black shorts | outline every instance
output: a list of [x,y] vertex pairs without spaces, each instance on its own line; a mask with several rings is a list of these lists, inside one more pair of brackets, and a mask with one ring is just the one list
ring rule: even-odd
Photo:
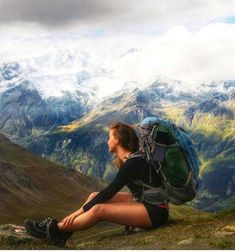
[[146,208],[150,218],[153,227],[158,227],[166,223],[168,219],[169,215],[169,211],[168,208],[159,207],[155,205],[149,204],[145,202],[143,202],[143,203]]

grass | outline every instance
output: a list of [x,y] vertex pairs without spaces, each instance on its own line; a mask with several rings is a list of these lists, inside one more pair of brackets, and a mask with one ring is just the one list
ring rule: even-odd
[[224,210],[216,214],[215,213],[215,217],[221,220],[223,220],[225,218],[231,217],[232,219],[235,215],[235,207],[232,207],[232,208]]
[[[233,233],[233,228],[228,229],[228,227],[235,227],[235,210],[224,211],[219,214],[214,214],[196,210],[188,206],[176,206],[170,205],[170,218],[168,224],[161,227],[149,230],[145,230],[129,235],[123,235],[124,227],[119,225],[103,222],[100,223],[90,229],[75,233],[65,249],[84,249],[89,250],[98,249],[145,249],[143,250],[152,249],[235,249],[235,237]],[[55,249],[55,247],[51,247],[44,243],[36,244],[31,242],[27,243],[15,243],[13,240],[8,243],[1,242],[1,249]]]
[[229,239],[221,239],[218,241],[212,241],[210,242],[211,246],[217,249],[232,249],[233,247],[233,241]]
[[233,223],[235,224],[235,215],[229,215],[232,213],[224,213],[223,219],[216,218],[216,215],[204,212],[199,212],[187,206],[171,206],[171,216],[168,224],[162,227],[146,231],[139,232],[132,235],[122,235],[122,230],[117,228],[111,232],[102,234],[98,234],[91,239],[79,240],[83,243],[78,243],[75,237],[70,247],[72,249],[148,249],[228,249],[235,248],[235,237],[225,235],[225,237],[218,238],[215,231],[223,230],[224,227]]

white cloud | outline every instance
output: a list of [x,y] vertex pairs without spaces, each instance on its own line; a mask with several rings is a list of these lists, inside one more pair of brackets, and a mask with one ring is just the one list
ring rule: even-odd
[[[0,40],[0,57],[2,62],[18,60],[24,58],[32,58],[42,54],[51,53],[55,54],[57,49],[64,48],[74,52],[76,56],[79,53],[88,53],[90,56],[89,60],[94,70],[98,66],[104,69],[108,72],[112,73],[111,79],[109,75],[110,88],[115,80],[115,87],[123,85],[126,81],[139,83],[151,81],[159,75],[163,75],[173,79],[177,79],[191,83],[195,83],[233,79],[235,79],[235,42],[235,24],[216,23],[212,23],[193,30],[190,29],[186,26],[173,26],[167,32],[156,35],[134,35],[136,34],[114,36],[81,38],[76,33],[71,35],[67,34],[62,34],[59,36],[38,36],[36,35],[23,38],[19,36],[16,40],[10,40],[6,37]],[[69,69],[62,69],[57,66],[53,66],[54,62],[45,62],[51,65],[52,72],[65,73],[70,70],[75,72],[80,70],[80,65],[73,64]],[[41,69],[49,69],[46,65]],[[108,83],[104,82],[107,87]]]
[[147,42],[142,52],[136,55],[136,58],[130,57],[130,58],[123,67],[123,72],[125,72],[125,68],[129,66],[130,72],[130,78],[132,74],[136,76],[136,79],[143,79],[152,76],[154,74],[161,74],[169,77],[173,79],[177,79],[192,83],[197,83],[211,81],[216,81],[230,79],[235,79],[235,60],[235,25],[229,24],[210,24],[196,31],[189,31],[186,27],[178,26],[172,28],[165,34]]
[[182,25],[192,28],[198,28],[212,22],[220,21],[235,14],[235,1],[233,0],[176,0],[166,0],[162,1],[158,0],[121,0],[117,1],[113,0],[52,0],[48,1],[34,0],[0,0],[0,32],[5,33],[10,31],[14,32],[33,33],[43,31],[49,33],[61,31],[61,32],[70,31],[74,32],[101,31],[106,34],[135,33],[141,33],[164,32],[173,26]]

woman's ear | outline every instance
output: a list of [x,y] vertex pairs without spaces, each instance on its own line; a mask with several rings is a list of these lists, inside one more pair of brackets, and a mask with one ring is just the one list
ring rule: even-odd
[[120,143],[118,142],[120,142],[118,138],[115,138],[115,143],[118,144]]

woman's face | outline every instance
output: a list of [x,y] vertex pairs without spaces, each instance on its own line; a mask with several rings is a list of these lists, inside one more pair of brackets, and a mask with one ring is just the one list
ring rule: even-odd
[[116,138],[115,137],[113,133],[113,129],[112,128],[109,132],[109,138],[107,144],[108,142],[109,152],[115,153],[116,151],[119,140]]

